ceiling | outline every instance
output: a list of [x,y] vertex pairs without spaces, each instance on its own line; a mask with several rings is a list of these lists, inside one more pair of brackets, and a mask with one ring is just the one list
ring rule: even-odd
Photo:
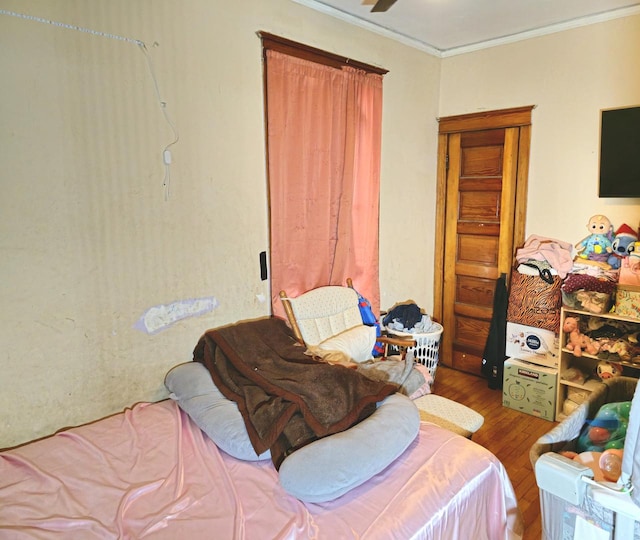
[[363,5],[361,0],[292,0],[311,8],[441,57],[449,56],[591,24],[611,19],[640,13],[640,1],[628,0],[398,0],[387,12],[371,13],[371,5]]

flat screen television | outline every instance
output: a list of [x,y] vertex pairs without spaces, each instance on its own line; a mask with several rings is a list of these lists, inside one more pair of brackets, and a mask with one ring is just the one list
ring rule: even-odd
[[640,198],[640,107],[630,107],[616,109],[602,110],[601,115],[599,198],[600,197]]

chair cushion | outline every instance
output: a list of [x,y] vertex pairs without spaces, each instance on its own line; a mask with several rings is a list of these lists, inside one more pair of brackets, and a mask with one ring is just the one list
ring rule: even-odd
[[279,470],[280,483],[289,494],[303,501],[316,503],[330,501],[346,493],[382,471],[404,452],[418,434],[420,426],[419,411],[409,398],[401,394],[393,394],[380,403],[376,411],[363,421],[343,432],[320,439],[295,451],[284,460]]
[[356,291],[348,287],[336,286],[323,286],[304,293],[297,297],[289,299],[297,323],[306,345],[311,346],[317,345],[323,341],[346,330],[363,324],[358,303],[358,297]]
[[339,351],[349,356],[355,362],[363,362],[372,358],[372,352],[376,339],[376,328],[372,326],[368,326],[361,324],[348,330],[342,332],[319,343],[318,347],[326,351]]
[[215,385],[207,368],[198,362],[189,362],[174,367],[167,374],[165,378],[165,385],[170,393],[170,398],[176,401],[178,405],[211,440],[222,450],[235,458],[246,461],[254,461],[270,459],[270,451],[257,455],[251,443],[241,414],[236,403],[226,398]]
[[420,411],[421,418],[462,435],[468,437],[477,431],[484,423],[484,417],[472,409],[462,404],[435,394],[428,394],[413,401]]

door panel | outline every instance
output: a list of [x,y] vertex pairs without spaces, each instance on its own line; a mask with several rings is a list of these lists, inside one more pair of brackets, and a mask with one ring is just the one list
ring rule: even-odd
[[[494,267],[497,265],[498,241],[498,237],[487,236],[483,229],[483,234],[477,234],[473,235],[463,234],[458,234],[457,251],[457,263],[462,265],[467,264],[475,265],[480,264],[486,265]],[[469,275],[467,272],[475,273],[473,268],[462,273]]]
[[[487,145],[475,147],[468,146],[468,138],[463,136],[463,145],[465,145],[465,151],[462,157],[462,177],[500,175],[502,159],[502,140],[500,146],[493,146]],[[503,137],[503,131],[500,136]]]
[[493,296],[497,277],[503,272],[508,273],[513,259],[518,147],[518,128],[501,128],[449,134],[448,139],[448,170],[446,180],[444,247],[442,320],[445,328],[441,348],[444,364],[449,360],[452,367],[478,374],[493,312]]
[[493,111],[448,117],[439,119],[438,176],[436,219],[434,302],[434,318],[444,325],[439,361],[460,370],[478,374],[493,312],[493,298],[496,280],[502,272],[509,275],[514,259],[514,249],[524,241],[532,106],[498,111]]
[[493,286],[490,280],[466,276],[462,275],[457,281],[456,300],[461,304],[467,304],[476,306],[480,308],[487,308],[492,310],[493,304]]
[[466,317],[460,316],[456,318],[456,343],[461,350],[466,350],[471,352],[475,350],[479,335],[485,335],[485,340],[488,333],[489,325],[487,322],[478,317]]
[[[459,217],[460,221],[471,221],[477,224],[481,223],[483,226],[492,223],[498,223],[500,199],[501,192],[499,190],[492,190],[492,186],[488,185],[483,186],[479,186],[477,182],[470,183],[461,181],[460,184]],[[487,191],[477,191],[483,189]]]

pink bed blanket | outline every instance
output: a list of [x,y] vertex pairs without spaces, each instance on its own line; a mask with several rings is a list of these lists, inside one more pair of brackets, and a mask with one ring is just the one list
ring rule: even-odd
[[419,435],[403,455],[384,471],[347,494],[326,504],[304,504],[284,492],[278,481],[278,474],[271,461],[243,462],[224,454],[172,401],[140,405],[97,422],[58,433],[54,436],[0,453],[0,539],[46,538],[83,539],[292,539],[374,539],[403,538],[488,540],[520,538],[522,525],[511,483],[501,463],[489,452],[473,442],[428,423],[422,423]]

